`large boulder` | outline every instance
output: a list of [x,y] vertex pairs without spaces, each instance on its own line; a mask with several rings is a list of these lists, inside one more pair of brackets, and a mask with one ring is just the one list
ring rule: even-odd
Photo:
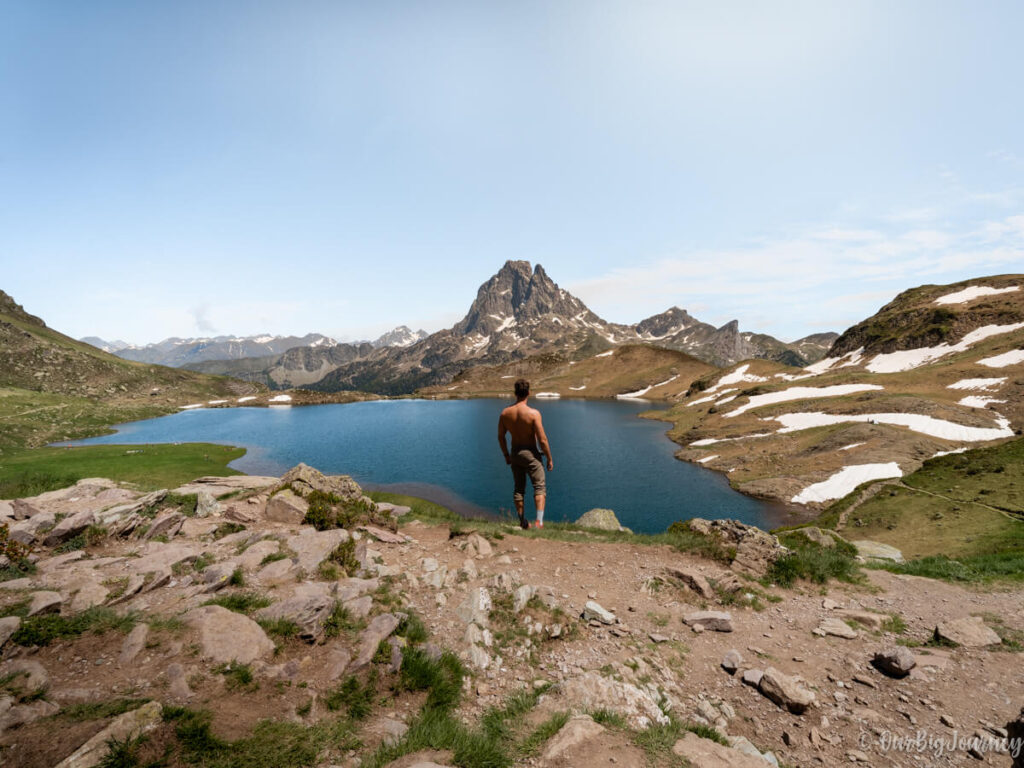
[[631,532],[630,529],[623,527],[618,520],[613,510],[600,508],[593,508],[576,520],[575,524],[581,527],[596,529],[601,530]]
[[289,538],[286,543],[287,547],[296,553],[298,566],[309,575],[315,573],[318,567],[338,545],[349,539],[349,533],[343,529],[335,529],[318,531],[305,526],[300,534]]
[[667,575],[678,580],[705,600],[710,600],[715,598],[715,593],[705,576],[695,569],[691,568],[670,567],[666,569]]
[[243,664],[248,664],[273,652],[274,644],[256,622],[245,616],[216,605],[208,605],[196,608],[185,614],[185,622],[198,631],[201,654],[217,663],[230,663],[236,661]]
[[644,729],[654,724],[667,725],[670,721],[649,693],[629,683],[607,678],[596,672],[588,672],[580,676],[572,678],[559,684],[554,692],[564,699],[572,709],[578,712],[584,712],[606,709],[617,713],[623,717],[632,728]]
[[801,714],[816,702],[814,693],[804,688],[796,678],[788,676],[773,667],[769,667],[764,671],[759,684],[759,689],[763,695],[795,714]]

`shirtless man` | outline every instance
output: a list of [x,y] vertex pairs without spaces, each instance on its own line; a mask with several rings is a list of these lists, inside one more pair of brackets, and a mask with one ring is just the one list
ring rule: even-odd
[[[537,515],[536,527],[543,528],[546,491],[544,470],[541,459],[542,455],[547,457],[547,471],[553,471],[552,453],[543,426],[540,412],[528,406],[527,402],[530,386],[528,381],[522,379],[515,381],[514,388],[517,402],[502,411],[498,426],[498,439],[507,464],[511,465],[514,478],[514,503],[522,529],[529,529],[524,510],[524,497],[527,474],[533,487]],[[506,443],[506,433],[511,434],[511,453]]]

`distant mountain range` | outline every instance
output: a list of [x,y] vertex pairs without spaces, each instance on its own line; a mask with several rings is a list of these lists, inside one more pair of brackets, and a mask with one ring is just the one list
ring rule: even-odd
[[[205,361],[238,360],[279,355],[296,348],[334,347],[340,344],[334,339],[319,333],[311,333],[301,337],[264,335],[242,337],[220,336],[209,338],[182,338],[172,337],[159,342],[142,346],[132,345],[119,340],[106,341],[98,337],[83,337],[81,341],[125,359],[174,367],[187,367]],[[408,346],[426,337],[426,331],[414,331],[403,325],[389,331],[373,341],[356,343],[369,345],[374,348]]]
[[405,394],[424,386],[448,383],[464,369],[477,365],[499,365],[549,351],[580,360],[619,345],[644,343],[686,353],[717,366],[729,365],[743,359],[764,358],[800,367],[821,359],[838,335],[833,333],[819,334],[788,344],[764,334],[741,332],[735,320],[719,328],[700,322],[677,306],[634,325],[611,324],[595,314],[581,300],[558,286],[538,264],[535,268],[527,261],[510,261],[480,287],[467,315],[456,325],[404,346],[376,347],[372,344],[345,344],[298,348],[256,359],[241,359],[191,363],[185,366],[203,372],[229,375],[281,388],[301,386],[323,391],[359,390],[387,394]]

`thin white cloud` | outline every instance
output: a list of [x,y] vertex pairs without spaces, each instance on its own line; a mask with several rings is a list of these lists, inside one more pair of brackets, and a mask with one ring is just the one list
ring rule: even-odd
[[[568,286],[598,313],[620,321],[634,321],[674,304],[686,307],[696,301],[716,308],[708,318],[739,317],[742,327],[791,337],[829,328],[818,325],[824,317],[841,322],[832,329],[840,330],[877,310],[879,299],[923,283],[952,281],[988,274],[1021,270],[1024,265],[1024,215],[1014,215],[995,221],[987,221],[966,232],[956,233],[939,229],[917,227],[902,229],[822,227],[787,236],[753,242],[743,247],[693,251],[616,269],[597,277]],[[754,327],[751,322],[761,318],[775,318],[767,327]],[[852,284],[865,289],[853,295],[846,293]]]

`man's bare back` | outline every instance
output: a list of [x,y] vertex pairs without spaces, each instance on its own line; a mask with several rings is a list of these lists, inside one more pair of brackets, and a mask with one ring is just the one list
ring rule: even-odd
[[[538,527],[543,527],[543,521],[546,487],[541,456],[546,457],[547,471],[553,470],[553,461],[550,447],[539,411],[528,406],[529,383],[520,379],[515,385],[517,398],[516,404],[504,409],[500,415],[498,427],[498,440],[507,464],[512,467],[514,482],[514,502],[521,526],[527,528],[524,505],[525,482],[528,476],[533,485]],[[506,440],[506,435],[511,435],[511,451]]]

